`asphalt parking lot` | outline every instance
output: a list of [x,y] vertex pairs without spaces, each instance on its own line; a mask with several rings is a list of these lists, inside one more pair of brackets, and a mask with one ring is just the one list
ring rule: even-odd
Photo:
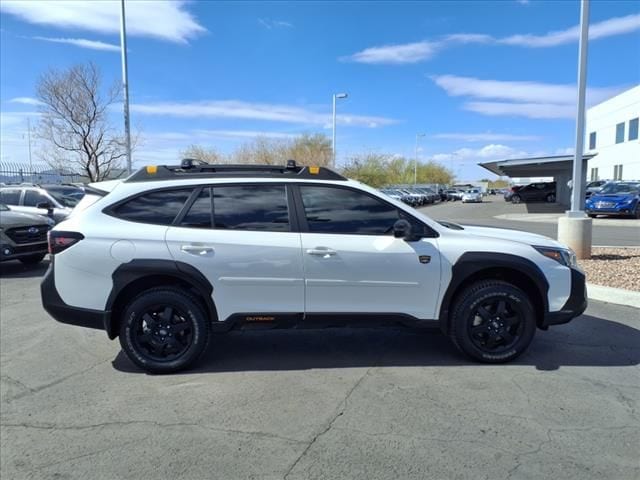
[[584,316],[546,332],[539,332],[527,354],[511,365],[489,366],[468,363],[440,333],[398,329],[241,332],[216,337],[198,370],[171,376],[149,376],[136,369],[103,332],[62,325],[49,318],[39,305],[39,282],[45,266],[28,269],[18,263],[5,263],[0,273],[1,477],[7,479],[115,479],[126,478],[237,479],[493,479],[524,478],[637,479],[640,475],[638,448],[640,441],[640,318],[638,310],[593,301]]
[[[556,204],[536,203],[515,205],[504,201],[501,195],[485,197],[483,203],[444,202],[421,208],[422,212],[431,217],[438,220],[448,220],[469,225],[478,225],[529,231],[557,239],[557,220],[553,217],[563,213],[566,208]],[[614,217],[610,218],[600,217],[593,221],[593,244],[597,246],[640,246],[640,220]],[[523,219],[532,218],[541,215],[545,217],[544,221],[520,221],[508,219],[503,217],[517,216]]]

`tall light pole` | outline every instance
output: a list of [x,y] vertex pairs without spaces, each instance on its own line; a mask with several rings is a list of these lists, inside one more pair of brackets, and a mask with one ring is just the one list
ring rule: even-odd
[[336,99],[344,99],[348,97],[348,94],[344,93],[340,93],[338,94],[333,94],[333,103],[332,126],[332,167],[335,167],[336,157]]
[[415,148],[414,169],[414,185],[418,184],[417,183],[417,177],[418,155],[418,142],[420,137],[424,137],[427,135],[424,133],[418,133],[416,134],[415,143]]
[[592,220],[586,216],[583,210],[585,177],[583,173],[583,153],[584,131],[585,101],[588,43],[589,15],[589,0],[581,0],[580,32],[578,68],[578,88],[576,122],[575,153],[573,164],[572,178],[571,209],[566,212],[566,217],[559,217],[558,228],[558,240],[572,248],[579,259],[590,258],[591,254],[592,232]]
[[28,139],[28,152],[29,162],[30,174],[33,175],[32,157],[31,138],[31,136],[30,117],[27,116],[27,125],[28,133],[27,131]]
[[125,3],[125,0],[121,0],[121,31],[120,29],[121,45],[122,75],[123,89],[124,118],[125,128],[126,155],[127,161],[127,169],[128,175],[132,173],[131,145],[130,130],[129,107],[128,78],[127,50],[126,41]]

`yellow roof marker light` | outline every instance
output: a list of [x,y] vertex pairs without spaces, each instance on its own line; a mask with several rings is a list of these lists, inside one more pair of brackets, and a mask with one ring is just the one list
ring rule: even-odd
[[321,169],[317,166],[310,166],[309,169],[309,173],[315,175],[319,174],[320,170]]
[[159,168],[155,165],[148,165],[150,166],[146,166],[146,172],[149,174],[156,174],[158,169]]

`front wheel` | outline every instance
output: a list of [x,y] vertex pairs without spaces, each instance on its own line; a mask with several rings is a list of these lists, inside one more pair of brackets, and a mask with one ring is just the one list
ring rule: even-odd
[[536,328],[535,310],[528,296],[520,289],[506,282],[495,280],[486,280],[474,284],[465,289],[457,298],[452,310],[450,336],[453,342],[461,351],[474,360],[486,363],[503,363],[515,359],[527,349],[534,336]]
[[512,203],[517,204],[521,203],[521,197],[518,195],[513,195],[511,199]]
[[127,307],[121,322],[119,338],[122,348],[132,362],[141,368],[151,373],[170,373],[185,369],[195,362],[204,351],[208,343],[210,322],[197,299],[186,291],[178,288],[162,287],[148,290],[137,296]]
[[556,197],[555,194],[551,193],[552,194],[548,194],[545,199],[547,203],[553,203],[556,201]]

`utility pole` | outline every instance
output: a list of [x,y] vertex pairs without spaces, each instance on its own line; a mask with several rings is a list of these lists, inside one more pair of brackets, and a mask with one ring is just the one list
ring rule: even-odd
[[571,209],[566,212],[566,217],[559,217],[558,230],[558,240],[572,248],[576,253],[577,257],[582,259],[591,257],[592,230],[592,220],[584,214],[583,207],[585,196],[584,188],[585,178],[583,170],[583,154],[585,111],[585,100],[587,65],[589,17],[590,0],[581,0],[580,32],[578,70],[578,86],[576,124],[575,151],[572,176]]
[[27,115],[28,143],[28,152],[29,164],[30,174],[33,175],[32,157],[31,138],[30,118]]
[[332,167],[335,168],[336,158],[336,99],[344,99],[348,97],[348,94],[344,93],[340,93],[338,94],[333,94],[333,99],[332,122]]
[[124,116],[126,149],[127,167],[128,174],[132,174],[131,144],[130,131],[129,105],[128,82],[128,68],[127,57],[126,34],[125,7],[125,0],[121,0],[121,31],[120,29],[121,45],[122,75],[123,89]]
[[427,134],[423,133],[417,133],[416,135],[415,142],[415,146],[414,167],[414,185],[418,184],[417,183],[417,177],[418,155],[418,142],[420,137],[423,137]]

